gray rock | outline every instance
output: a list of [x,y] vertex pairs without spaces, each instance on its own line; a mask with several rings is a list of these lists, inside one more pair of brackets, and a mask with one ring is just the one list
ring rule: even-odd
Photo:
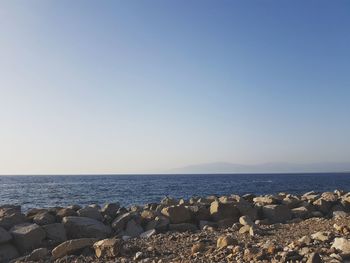
[[41,227],[36,224],[24,223],[26,224],[17,225],[13,227],[10,231],[13,237],[15,243],[18,249],[23,253],[23,252],[30,251],[34,249],[39,247],[46,236],[46,234],[42,227]]
[[292,215],[291,211],[287,206],[283,205],[267,205],[262,207],[264,208],[262,209],[264,217],[269,219],[270,222],[277,223],[283,223],[291,219]]
[[33,221],[35,223],[39,225],[45,225],[55,223],[55,216],[47,212],[42,212],[44,213],[39,213],[34,216]]
[[49,254],[49,250],[48,252],[47,248],[38,248],[33,251],[26,257],[26,261],[38,261],[43,260],[47,258]]
[[112,232],[112,230],[109,226],[105,225],[101,222],[91,218],[83,217],[77,217],[72,216],[68,217],[64,217],[62,221],[66,230],[67,235],[70,239],[87,238],[99,238],[99,239],[108,237]]
[[0,244],[0,261],[1,263],[10,261],[11,260],[19,257],[19,253],[15,247],[13,245],[9,244]]
[[83,238],[79,239],[75,239],[67,241],[59,245],[52,250],[52,255],[53,259],[57,259],[74,253],[82,249],[87,247],[91,247],[97,240],[93,238]]
[[89,207],[85,207],[77,211],[77,212],[80,217],[85,217],[90,218],[100,221],[104,220],[103,219],[103,217],[98,208],[94,207],[93,207],[87,206]]
[[112,223],[112,228],[116,230],[120,231],[124,229],[128,221],[134,217],[135,215],[136,214],[132,212],[128,212],[118,216]]
[[144,232],[143,228],[132,219],[127,223],[125,231],[127,235],[133,237],[137,237],[142,233]]
[[191,212],[187,207],[183,206],[171,206],[169,207],[163,208],[161,212],[164,216],[168,217],[170,221],[172,224],[176,224],[183,223],[191,221]]
[[5,243],[11,240],[12,238],[12,237],[9,232],[4,229],[5,228],[0,227],[0,244],[3,243]]
[[2,227],[8,230],[12,227],[18,224],[21,224],[27,222],[27,219],[24,214],[20,213],[17,208],[12,208],[10,207],[6,208],[6,207],[0,209],[0,227]]
[[67,240],[66,230],[65,229],[63,224],[61,223],[53,223],[55,224],[44,225],[43,228],[46,233],[47,239],[52,240],[55,244],[60,243],[61,243]]
[[147,231],[148,230],[155,229],[160,232],[165,231],[168,229],[170,222],[171,221],[167,218],[163,216],[158,216],[153,220],[147,223],[145,230]]
[[222,203],[218,201],[215,201],[211,203],[210,209],[210,213],[212,217],[215,221],[217,221],[225,219],[234,219],[234,221],[237,221],[240,214],[240,213],[234,202],[226,203]]
[[120,204],[118,203],[107,203],[109,204],[105,204],[101,210],[101,211],[103,215],[107,215],[111,217],[112,218],[116,217],[116,215],[118,211],[119,207],[120,209]]
[[60,218],[62,218],[70,216],[78,216],[78,213],[74,210],[71,208],[63,208],[57,211],[57,216]]

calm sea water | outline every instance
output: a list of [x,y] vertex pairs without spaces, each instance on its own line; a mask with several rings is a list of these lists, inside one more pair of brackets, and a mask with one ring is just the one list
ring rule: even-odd
[[350,172],[340,174],[257,174],[193,175],[125,175],[63,176],[0,176],[0,204],[20,204],[25,210],[30,208],[37,207],[65,206],[73,204],[85,205],[95,203],[102,205],[107,202],[119,202],[125,206],[133,204],[143,204],[151,202],[158,202],[166,195],[178,198],[189,198],[193,196],[219,195],[252,193],[257,194],[264,194],[281,192],[296,193],[302,193],[313,190],[320,191],[332,191],[336,189],[350,190]]

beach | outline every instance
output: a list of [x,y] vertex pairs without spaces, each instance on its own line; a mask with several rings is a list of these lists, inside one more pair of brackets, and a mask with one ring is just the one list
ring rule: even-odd
[[34,208],[23,213],[20,206],[3,204],[0,208],[0,254],[1,262],[152,262],[333,262],[344,262],[350,254],[350,216],[350,193],[339,190],[329,192],[310,192],[297,195],[286,193],[280,193],[272,195],[261,195],[247,194],[243,195],[207,196],[186,199],[164,198],[157,203],[150,203],[145,205],[124,207],[117,203],[111,203],[100,206],[93,204],[87,206],[73,205],[66,207]]

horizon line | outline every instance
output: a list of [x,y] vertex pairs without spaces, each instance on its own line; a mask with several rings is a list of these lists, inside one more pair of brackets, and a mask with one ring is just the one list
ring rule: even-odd
[[350,170],[348,171],[328,171],[316,172],[318,171],[310,172],[311,171],[305,172],[238,172],[240,173],[234,172],[224,172],[202,173],[71,173],[73,174],[65,173],[61,173],[55,174],[49,173],[41,174],[0,174],[0,177],[21,176],[126,176],[124,175],[131,176],[136,176],[159,175],[260,175],[271,175],[269,174],[278,175],[289,175],[312,174],[350,174]]

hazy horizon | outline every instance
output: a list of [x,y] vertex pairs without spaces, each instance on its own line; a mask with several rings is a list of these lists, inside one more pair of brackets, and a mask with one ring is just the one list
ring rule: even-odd
[[[325,169],[336,163],[350,163],[350,73],[350,3],[345,1],[250,1],[102,1],[21,1],[3,0],[0,6],[0,158],[0,174],[130,174],[161,173],[168,170],[213,163],[228,163],[246,166],[268,163],[289,163],[301,165],[282,169]],[[304,164],[321,164],[312,168]]]

